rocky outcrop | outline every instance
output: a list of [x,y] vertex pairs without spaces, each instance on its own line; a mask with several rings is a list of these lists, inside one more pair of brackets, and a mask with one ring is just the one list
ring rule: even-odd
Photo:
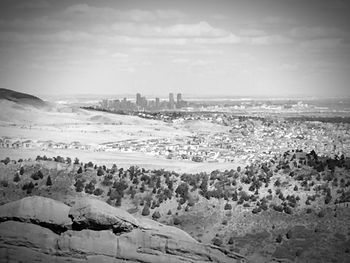
[[58,201],[48,198],[36,196],[31,196],[33,197],[28,197],[12,202],[0,206],[0,222],[11,220],[15,221],[28,222],[40,225],[49,228],[54,231],[59,233],[71,228],[72,221],[69,219],[68,214],[70,207]]
[[129,213],[121,209],[113,207],[102,201],[97,199],[87,198],[83,198],[75,203],[75,205],[71,208],[69,212],[69,216],[73,222],[73,227],[76,229],[84,229],[101,230],[112,229],[116,233],[127,231],[130,231],[134,228],[139,226],[139,222]]
[[[71,229],[60,233],[56,233],[38,222],[39,215],[33,214],[34,221],[28,216],[23,222],[13,221],[14,216],[2,217],[4,222],[0,223],[0,262],[115,262],[147,262],[151,263],[156,262],[245,262],[244,258],[239,255],[230,253],[214,246],[204,245],[198,242],[182,230],[147,219],[137,219],[125,211],[113,207],[97,199],[82,199],[73,206],[66,214],[65,222],[72,220],[73,224]],[[24,199],[0,207],[0,211],[7,211],[9,207],[17,207],[17,203]],[[32,200],[41,204],[47,202],[46,198],[36,197],[24,201]],[[56,201],[52,200],[52,204],[56,204]]]

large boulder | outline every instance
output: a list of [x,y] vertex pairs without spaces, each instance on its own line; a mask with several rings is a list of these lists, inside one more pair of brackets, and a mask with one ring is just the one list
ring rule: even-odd
[[72,222],[68,216],[68,214],[70,207],[58,201],[48,198],[37,196],[31,196],[12,202],[0,206],[0,222],[11,220],[25,222],[29,222],[47,227],[51,229],[56,232],[61,232],[66,230],[71,227]]
[[105,202],[97,199],[89,198],[82,198],[75,203],[69,212],[69,216],[72,220],[74,229],[85,229],[102,230],[111,229],[115,232],[120,232],[129,231],[134,228],[139,226],[139,222],[130,214],[123,210],[109,205]]

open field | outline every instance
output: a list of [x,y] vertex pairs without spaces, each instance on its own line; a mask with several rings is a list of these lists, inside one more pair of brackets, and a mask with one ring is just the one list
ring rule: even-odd
[[131,153],[109,152],[94,152],[79,150],[53,149],[49,150],[39,150],[24,149],[19,151],[14,149],[0,149],[0,160],[9,157],[14,160],[23,159],[35,159],[38,155],[42,156],[53,157],[58,156],[75,158],[78,157],[80,161],[85,162],[91,161],[99,165],[104,165],[111,166],[116,163],[120,167],[126,168],[130,166],[135,165],[149,169],[163,169],[171,171],[194,173],[203,171],[210,172],[214,170],[221,170],[221,171],[233,169],[243,165],[242,163],[199,163],[183,160],[183,161],[160,158],[141,153]]

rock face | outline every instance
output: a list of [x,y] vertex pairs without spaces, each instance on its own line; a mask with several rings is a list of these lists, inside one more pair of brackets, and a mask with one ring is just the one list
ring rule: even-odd
[[71,228],[72,221],[69,219],[68,214],[70,207],[62,203],[52,199],[43,197],[35,196],[27,197],[20,200],[8,203],[0,206],[0,222],[11,220],[15,221],[28,222],[48,227],[56,232],[61,232]]
[[112,229],[115,233],[120,232],[129,231],[138,226],[139,226],[139,222],[131,215],[127,212],[118,208],[113,207],[104,202],[97,199],[87,198],[83,198],[76,203],[69,211],[69,216],[73,221],[74,227],[77,229],[88,229],[97,230]]
[[[113,207],[96,199],[83,199],[75,204],[70,210],[64,209],[66,218],[54,212],[59,218],[50,218],[51,222],[59,223],[64,225],[68,222],[72,223],[72,229],[57,234],[50,229],[53,225],[40,224],[40,220],[48,221],[48,217],[35,213],[44,211],[36,209],[36,201],[39,205],[50,203],[62,207],[66,205],[53,200],[41,197],[34,197],[20,200],[0,207],[2,224],[0,222],[0,262],[116,262],[150,262],[180,262],[247,262],[242,256],[225,251],[217,247],[199,243],[183,231],[174,227],[163,225],[148,219],[137,219],[125,211]],[[18,204],[27,204],[23,207],[34,207],[34,212],[21,213],[20,208],[15,214],[9,207],[22,207]]]

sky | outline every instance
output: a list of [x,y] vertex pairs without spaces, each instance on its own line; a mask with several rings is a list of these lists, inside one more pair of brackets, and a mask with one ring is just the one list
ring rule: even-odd
[[23,0],[0,0],[0,87],[38,95],[109,94],[133,94],[137,92],[147,95],[164,95],[171,92],[194,96],[327,97],[342,97],[350,95],[350,1],[344,0],[161,0]]

